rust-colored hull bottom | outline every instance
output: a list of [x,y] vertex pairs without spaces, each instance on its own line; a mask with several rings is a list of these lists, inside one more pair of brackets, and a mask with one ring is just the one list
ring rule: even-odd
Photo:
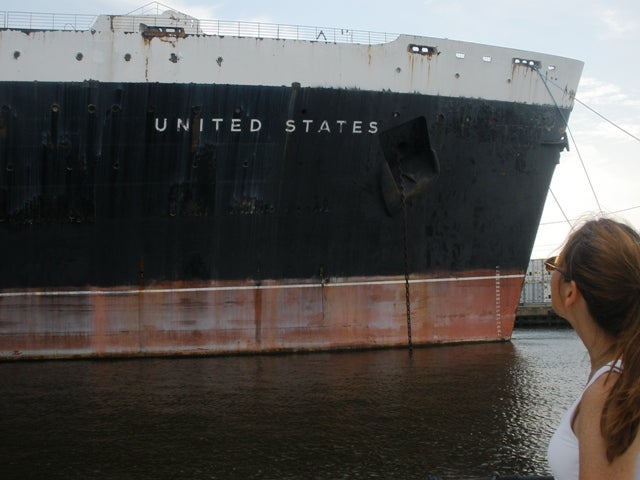
[[[65,291],[5,291],[0,293],[0,359],[181,355],[202,355],[406,346],[408,342],[407,304],[404,277],[368,278],[331,279],[322,284],[307,282],[222,283],[164,285],[151,288],[69,290]],[[512,333],[523,277],[521,272],[473,271],[454,277],[411,277],[410,288],[411,336],[413,345],[456,342],[509,340]]]

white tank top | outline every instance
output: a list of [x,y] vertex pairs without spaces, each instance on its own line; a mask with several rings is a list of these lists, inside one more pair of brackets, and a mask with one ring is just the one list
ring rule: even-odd
[[[548,448],[548,462],[555,480],[579,480],[579,461],[578,440],[573,431],[571,424],[577,407],[581,401],[582,395],[581,394],[565,414],[550,441]],[[621,368],[619,361],[613,368],[611,363],[604,366],[597,370],[586,386],[583,392],[604,374],[609,372],[612,368],[619,371]],[[636,462],[636,467],[634,477],[635,480],[640,480],[640,455]]]

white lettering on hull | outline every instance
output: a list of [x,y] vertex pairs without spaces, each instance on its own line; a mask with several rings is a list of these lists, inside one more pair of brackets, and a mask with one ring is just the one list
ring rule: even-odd
[[[323,134],[378,134],[378,122],[358,120],[351,121],[343,120],[315,120],[307,119],[300,121],[289,119],[284,122],[283,129],[285,133],[292,134],[296,132],[308,134],[312,133]],[[195,121],[200,132],[204,132],[208,124],[215,132],[226,131],[234,133],[242,133],[246,131],[253,133],[261,132],[263,125],[262,120],[255,118],[247,119],[233,118],[229,119],[221,118],[211,118],[206,122],[204,118],[200,118]],[[176,118],[175,123],[175,132],[189,132],[192,127],[192,120],[188,118]],[[156,117],[154,122],[156,132],[166,132],[170,121],[167,117]]]

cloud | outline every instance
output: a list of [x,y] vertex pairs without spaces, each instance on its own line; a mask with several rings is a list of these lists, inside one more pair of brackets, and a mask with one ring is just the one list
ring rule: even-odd
[[625,15],[625,13],[619,10],[611,9],[602,10],[600,17],[605,30],[603,34],[607,37],[613,37],[617,38],[624,37],[635,32],[640,31],[640,23],[637,19],[630,15]]
[[637,112],[640,107],[640,98],[635,90],[630,94],[625,93],[619,85],[609,82],[605,82],[589,77],[584,77],[581,81],[576,99],[576,103],[570,122],[575,136],[600,141],[606,140],[623,142],[636,141],[640,134],[640,123]]
[[624,102],[628,99],[627,95],[623,93],[620,87],[614,84],[601,81],[594,78],[587,77],[583,77],[580,82],[577,98],[578,97],[582,102],[596,104],[617,104]]
[[640,107],[640,98],[634,95],[630,95],[624,92],[620,86],[614,83],[606,82],[590,77],[582,77],[576,97],[581,102],[591,106],[596,105],[609,105],[619,107],[628,107],[635,108]]

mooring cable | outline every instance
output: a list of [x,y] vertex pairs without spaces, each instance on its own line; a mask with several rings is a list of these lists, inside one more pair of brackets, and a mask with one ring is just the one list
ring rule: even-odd
[[636,141],[640,142],[640,137],[638,137],[606,117],[574,96],[574,100],[589,110],[593,113],[601,118],[630,137]]
[[[535,66],[530,67],[536,71],[543,82],[548,93],[561,117],[573,144],[582,167],[585,174],[592,193],[598,207],[598,210],[601,214],[603,211],[597,195],[593,186],[591,179],[576,142],[573,136],[571,129],[568,124],[568,120],[563,113],[549,87],[547,79],[540,71],[539,67]],[[549,82],[558,88],[561,88],[552,82]],[[576,100],[575,93],[572,98]],[[572,224],[568,222],[570,226]]]

